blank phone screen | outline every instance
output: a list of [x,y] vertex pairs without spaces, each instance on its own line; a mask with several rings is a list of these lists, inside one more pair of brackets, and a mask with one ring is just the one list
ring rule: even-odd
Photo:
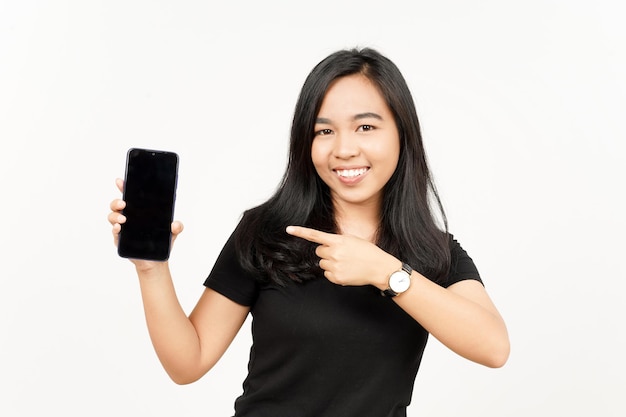
[[123,198],[127,204],[122,213],[126,216],[126,222],[122,225],[118,248],[119,255],[126,258],[130,258],[163,261],[169,258],[171,242],[171,224],[173,219],[177,180],[178,156],[172,152],[132,148],[127,152],[127,159]]

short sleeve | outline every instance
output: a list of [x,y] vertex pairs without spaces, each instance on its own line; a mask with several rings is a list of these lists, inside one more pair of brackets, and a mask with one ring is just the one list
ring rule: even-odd
[[451,234],[450,237],[450,242],[451,262],[449,275],[444,286],[448,287],[458,282],[469,279],[478,281],[484,285],[477,268],[472,259]]
[[240,263],[235,248],[234,235],[233,233],[225,244],[204,284],[207,287],[212,289],[241,305],[248,306],[252,306],[257,298],[258,290],[258,283],[254,276],[244,270]]

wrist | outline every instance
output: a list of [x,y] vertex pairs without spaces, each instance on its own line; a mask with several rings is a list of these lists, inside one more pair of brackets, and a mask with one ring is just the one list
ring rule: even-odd
[[389,288],[389,279],[391,274],[401,269],[403,262],[393,256],[389,256],[389,258],[387,261],[380,263],[381,268],[377,274],[377,282],[374,284],[381,292]]
[[149,278],[158,276],[162,275],[163,272],[167,272],[169,269],[168,262],[166,261],[161,262],[155,261],[145,261],[137,260],[133,262],[137,273],[140,278]]

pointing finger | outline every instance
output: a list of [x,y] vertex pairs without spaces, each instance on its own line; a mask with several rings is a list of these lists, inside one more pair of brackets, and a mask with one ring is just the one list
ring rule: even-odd
[[327,245],[333,241],[335,234],[327,233],[313,229],[299,226],[289,226],[286,228],[286,232],[291,235],[302,238],[309,241],[317,243]]

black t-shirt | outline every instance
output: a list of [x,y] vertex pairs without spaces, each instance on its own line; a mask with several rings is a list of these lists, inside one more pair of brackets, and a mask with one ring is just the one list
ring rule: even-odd
[[[371,286],[345,287],[336,285],[322,277],[303,283],[290,283],[285,286],[261,283],[240,267],[231,235],[204,284],[239,304],[251,307],[253,344],[251,348],[248,369],[249,373],[243,384],[243,393],[235,402],[236,417],[351,417],[395,417],[406,416],[406,408],[410,403],[415,378],[428,337],[428,332],[390,298],[382,296],[377,288]],[[481,280],[473,261],[455,240],[451,239],[451,270],[447,285],[466,279]]]

